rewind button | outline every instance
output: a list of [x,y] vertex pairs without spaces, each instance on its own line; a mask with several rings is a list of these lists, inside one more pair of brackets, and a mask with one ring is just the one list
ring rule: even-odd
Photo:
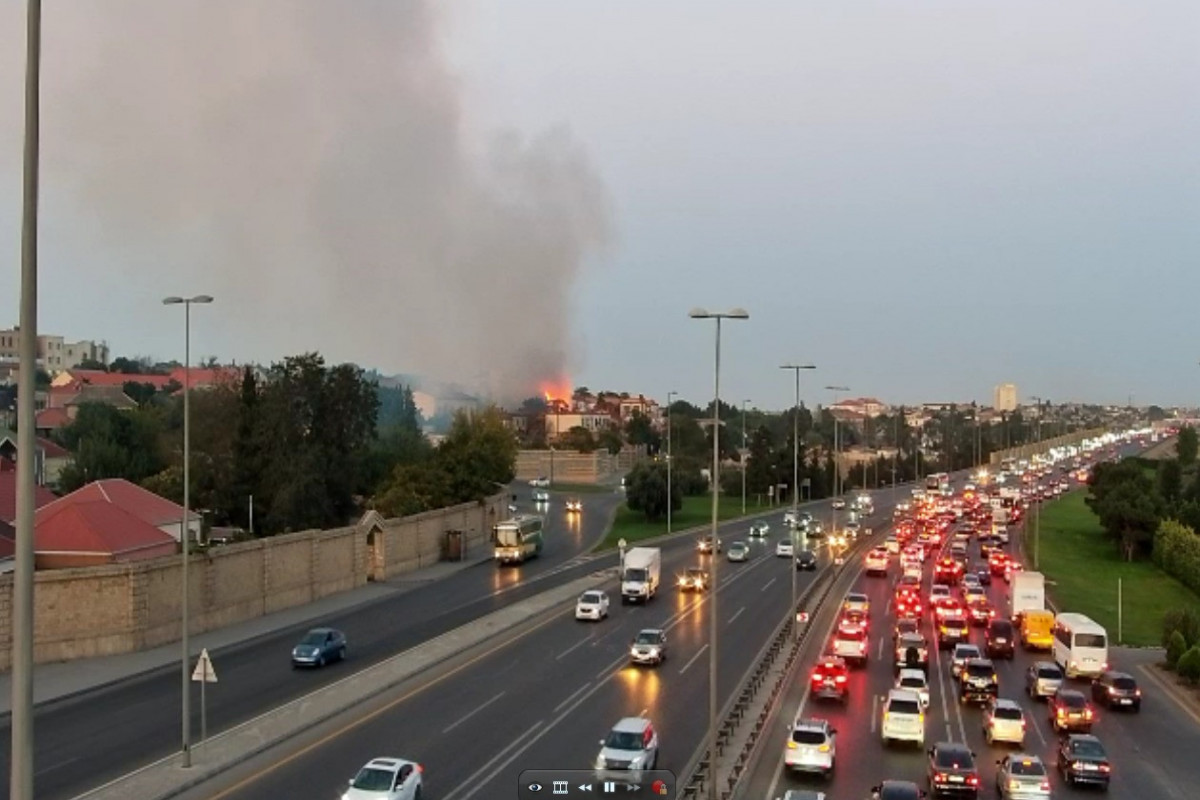
[[579,791],[584,792],[593,792],[594,790],[592,784],[582,784],[577,787]]

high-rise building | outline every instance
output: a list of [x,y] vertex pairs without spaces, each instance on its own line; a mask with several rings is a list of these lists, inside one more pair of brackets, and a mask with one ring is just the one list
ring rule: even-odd
[[1018,390],[1016,384],[1010,383],[1004,383],[996,386],[994,390],[994,399],[993,406],[998,411],[1010,412],[1015,411],[1018,407]]

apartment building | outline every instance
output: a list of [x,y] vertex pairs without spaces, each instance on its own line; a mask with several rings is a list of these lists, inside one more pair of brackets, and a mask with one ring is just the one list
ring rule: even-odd
[[[37,356],[39,367],[50,372],[75,368],[86,361],[95,361],[106,364],[110,361],[110,352],[107,343],[88,340],[70,341],[60,335],[47,334],[38,336]],[[0,330],[0,362],[19,362],[20,333],[19,326],[11,329]]]

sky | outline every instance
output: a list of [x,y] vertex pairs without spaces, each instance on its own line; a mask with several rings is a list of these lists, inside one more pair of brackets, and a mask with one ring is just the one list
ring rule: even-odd
[[[691,307],[748,309],[751,319],[722,326],[721,398],[776,409],[793,403],[793,379],[779,364],[808,361],[801,394],[808,405],[832,401],[831,384],[893,403],[990,401],[996,383],[1016,382],[1021,398],[1193,405],[1200,390],[1199,354],[1188,337],[1200,286],[1200,5],[1183,0],[1023,2],[882,2],[461,0],[450,2],[363,0],[332,13],[318,2],[175,0],[145,14],[148,0],[47,5],[43,73],[43,178],[40,330],[109,341],[116,352],[180,358],[183,321],[157,303],[163,295],[209,292],[218,302],[193,316],[193,353],[246,361],[312,350],[389,371],[434,373],[511,397],[559,383],[705,401],[714,391],[714,325],[687,318]],[[0,290],[0,327],[17,320],[23,2],[0,0],[0,218],[0,248],[12,265]]]

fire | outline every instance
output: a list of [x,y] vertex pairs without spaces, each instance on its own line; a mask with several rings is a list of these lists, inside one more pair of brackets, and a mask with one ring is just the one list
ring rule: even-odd
[[569,403],[573,395],[573,390],[569,381],[565,378],[557,378],[557,379],[542,381],[538,388],[540,393],[549,405],[556,402]]

